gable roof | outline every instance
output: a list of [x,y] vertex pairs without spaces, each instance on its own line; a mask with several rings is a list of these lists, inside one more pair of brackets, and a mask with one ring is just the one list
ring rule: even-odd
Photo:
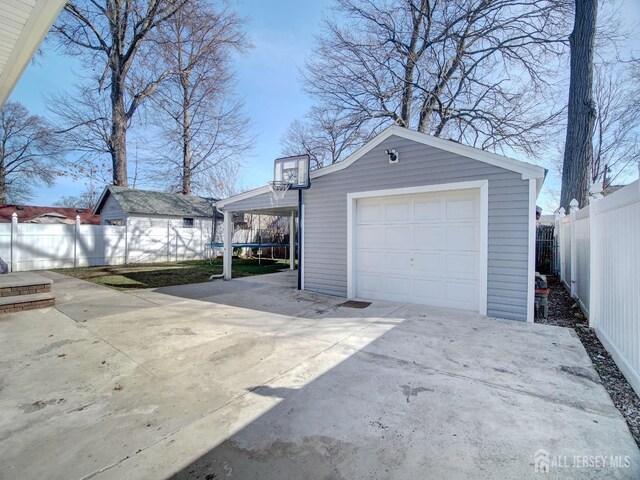
[[212,217],[212,204],[205,198],[196,196],[126,188],[112,185],[107,186],[100,197],[94,210],[94,214],[99,214],[109,195],[113,196],[116,201],[127,214],[148,215],[195,217]]
[[[42,219],[37,223],[41,223],[44,218],[48,217],[52,219],[56,217],[60,218],[61,222],[52,222],[55,223],[75,223],[76,216],[80,216],[81,224],[99,224],[100,220],[99,216],[93,214],[91,209],[54,207],[44,206],[34,206],[24,205],[9,204],[0,206],[0,223],[10,223],[13,212],[17,214],[19,222],[30,222],[38,218]],[[62,222],[62,217],[68,221]]]
[[[536,179],[537,193],[539,194],[547,171],[542,167],[531,164],[462,144],[405,128],[396,125],[392,125],[384,130],[349,156],[344,160],[311,172],[309,177],[313,179],[345,169],[386,140],[392,136],[395,136],[446,151],[521,174],[523,180]],[[265,186],[219,201],[216,206],[221,207],[240,200],[269,192],[269,187]]]

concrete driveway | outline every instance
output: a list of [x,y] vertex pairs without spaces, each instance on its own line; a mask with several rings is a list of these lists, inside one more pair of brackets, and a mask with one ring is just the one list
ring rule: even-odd
[[[624,422],[600,382],[580,342],[569,329],[496,320],[462,312],[379,302],[361,310],[338,305],[345,300],[293,290],[291,273],[279,274],[126,294],[53,273],[57,308],[3,316],[0,320],[0,478],[5,479],[279,479],[415,479],[640,478],[640,454]],[[539,463],[550,462],[550,474],[536,473],[534,459],[537,451]]]

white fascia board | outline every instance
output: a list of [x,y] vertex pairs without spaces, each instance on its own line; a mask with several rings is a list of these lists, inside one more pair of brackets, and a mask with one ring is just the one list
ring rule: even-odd
[[0,106],[4,105],[27,66],[31,60],[67,1],[68,0],[38,0],[25,23],[6,63],[0,71]]
[[394,125],[386,129],[343,161],[315,171],[310,174],[312,179],[338,171],[348,167],[368,152],[393,135],[479,161],[521,174],[523,180],[544,178],[545,172],[544,168],[465,145]]
[[[347,168],[373,149],[392,136],[396,136],[485,163],[521,174],[523,180],[535,179],[538,193],[540,192],[545,176],[545,168],[461,144],[422,133],[395,125],[387,128],[344,160],[334,164],[311,172],[309,178],[313,179],[339,171]],[[221,208],[231,203],[265,193],[269,192],[269,187],[265,186],[218,202],[217,206]]]
[[232,203],[259,195],[270,192],[269,186],[265,186],[250,190],[223,200],[219,200],[216,204],[216,208],[223,209],[227,205]]
[[93,210],[93,214],[95,215],[99,215],[103,205],[104,201],[106,201],[106,197],[109,192],[110,194],[109,185],[108,185],[106,186],[105,186]]

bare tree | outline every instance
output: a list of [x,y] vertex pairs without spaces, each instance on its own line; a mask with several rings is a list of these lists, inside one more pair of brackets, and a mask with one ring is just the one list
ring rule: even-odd
[[40,184],[51,185],[58,172],[58,161],[63,153],[53,134],[51,128],[44,118],[36,115],[31,115],[24,106],[16,102],[7,102],[0,110],[0,203],[4,204],[9,201],[23,201],[29,198],[33,186]]
[[594,99],[597,112],[595,123],[593,141],[593,156],[590,168],[590,180],[592,184],[603,180],[603,189],[610,185],[636,165],[640,158],[640,110],[637,99],[640,95],[638,62],[636,62],[635,69],[630,72],[614,72],[609,64],[601,65],[597,68],[594,85]]
[[[66,129],[80,129],[85,131],[83,137],[91,139],[88,143],[79,147],[86,149],[100,142],[99,151],[106,150],[112,158],[112,180],[115,185],[127,186],[127,129],[137,109],[156,89],[169,72],[155,72],[151,75],[145,75],[140,71],[133,77],[138,54],[147,44],[148,36],[181,9],[187,0],[70,0],[52,29],[59,41],[71,55],[80,55],[99,72],[96,88],[85,90],[97,94],[108,91],[109,109],[105,117],[109,124],[108,137],[94,137],[93,119],[80,118],[68,124]],[[99,99],[94,105],[103,101]]]
[[394,123],[438,136],[448,137],[484,149],[512,148],[535,154],[544,139],[545,127],[557,120],[563,101],[554,107],[550,75],[557,68],[566,42],[566,0],[452,0],[448,1],[410,0],[337,0],[334,19],[327,20],[317,48],[305,69],[306,87],[322,107],[337,111],[357,122]]
[[342,115],[334,110],[323,109],[318,107],[313,107],[310,112],[303,121],[297,120],[293,122],[281,139],[282,155],[290,155],[309,154],[311,162],[311,169],[317,169],[334,163],[343,159],[364,143],[371,138],[376,129],[371,127],[368,121],[366,126],[349,116]]
[[240,168],[238,163],[234,162],[226,162],[219,165],[205,173],[206,180],[203,183],[203,187],[198,190],[201,195],[219,199],[227,198],[247,190],[248,188],[240,183]]
[[78,195],[66,195],[61,197],[56,201],[55,205],[70,208],[76,208],[91,209],[95,207],[102,191],[102,189],[97,188],[95,183],[89,179],[86,183],[83,191]]
[[248,120],[242,112],[243,103],[234,96],[235,78],[231,65],[232,55],[246,50],[249,45],[243,32],[244,22],[238,15],[222,4],[217,8],[203,0],[191,0],[188,4],[155,32],[152,38],[157,46],[152,57],[148,59],[148,68],[171,72],[159,86],[151,100],[164,142],[158,150],[161,154],[155,160],[159,183],[173,190],[188,194],[205,186],[212,170],[239,159],[250,148],[250,140],[247,134]]
[[561,207],[568,211],[572,199],[576,199],[581,207],[585,206],[588,202],[590,168],[592,163],[593,151],[592,141],[596,116],[596,107],[593,95],[593,79],[594,49],[596,32],[597,0],[582,0],[575,2],[575,17],[573,30],[569,37],[571,53],[570,66],[570,81],[568,107],[568,116],[563,166],[561,194]]

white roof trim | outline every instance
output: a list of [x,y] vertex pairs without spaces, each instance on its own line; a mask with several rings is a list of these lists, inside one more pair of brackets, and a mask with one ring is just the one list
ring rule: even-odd
[[269,186],[265,186],[250,190],[249,190],[240,194],[233,196],[223,200],[219,200],[216,204],[216,208],[221,208],[231,203],[249,198],[262,194],[271,192]]
[[[522,180],[536,179],[538,194],[542,186],[547,171],[542,167],[471,147],[395,125],[387,128],[344,160],[334,164],[311,172],[310,176],[312,180],[319,177],[340,171],[348,167],[393,135],[445,151],[453,153],[501,168],[521,174]],[[269,192],[269,187],[265,186],[219,201],[216,205],[221,208],[231,203]]]
[[394,125],[387,128],[343,161],[321,169],[311,172],[311,179],[338,171],[346,168],[384,141],[393,135],[410,140],[442,150],[450,152],[521,174],[523,180],[534,178],[545,178],[545,169],[541,167],[458,143],[398,126]]
[[0,65],[0,106],[4,105],[16,84],[65,4],[67,0],[39,0],[26,2],[22,1],[0,0],[0,13],[12,16],[9,23],[0,24],[0,36],[8,39],[5,46],[10,49],[5,65]]

